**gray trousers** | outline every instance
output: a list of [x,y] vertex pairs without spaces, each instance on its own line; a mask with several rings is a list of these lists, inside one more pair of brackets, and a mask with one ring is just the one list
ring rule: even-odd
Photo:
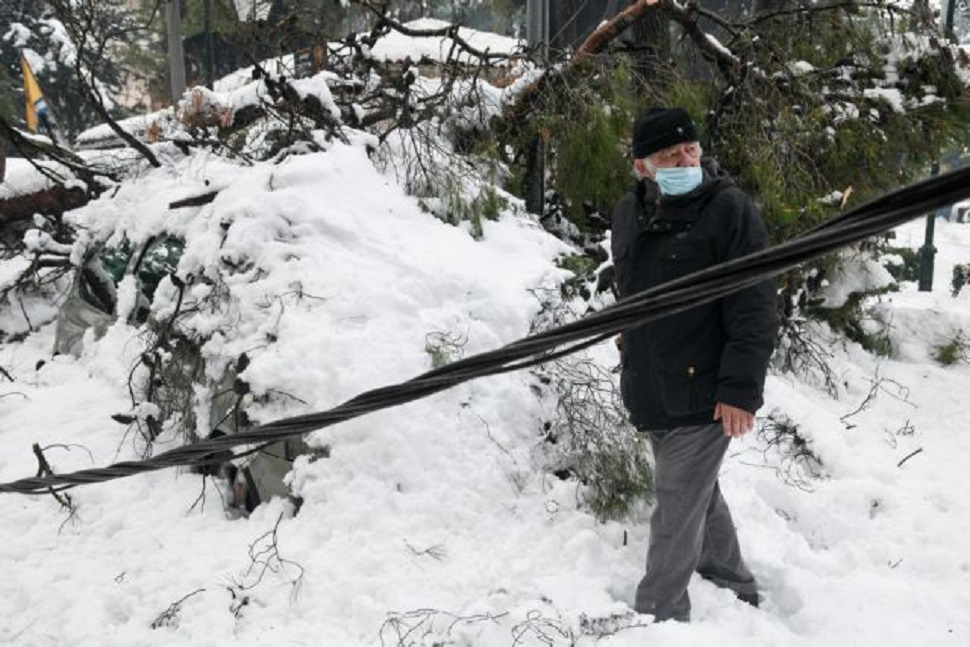
[[690,602],[687,590],[690,577],[696,571],[703,577],[738,594],[753,594],[757,591],[755,579],[744,563],[729,509],[721,494],[718,483],[718,472],[730,441],[723,433],[720,423],[683,427],[649,434],[655,459],[654,475],[656,504],[651,518],[646,573],[637,587],[634,607],[637,612],[654,614],[656,621],[671,619],[686,621],[690,619]]

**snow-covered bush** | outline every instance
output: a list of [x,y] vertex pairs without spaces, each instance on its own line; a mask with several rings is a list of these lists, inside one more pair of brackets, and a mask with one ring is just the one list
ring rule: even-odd
[[958,264],[953,266],[951,281],[951,295],[954,297],[958,296],[962,290],[970,280],[970,263],[965,264]]
[[[535,452],[539,467],[564,479],[576,479],[581,486],[580,498],[600,520],[622,520],[651,500],[653,489],[652,461],[648,439],[631,425],[619,392],[617,372],[606,368],[602,358],[581,354],[552,361],[532,370],[534,391],[547,410],[540,432],[541,441]],[[532,323],[532,331],[536,332],[571,321],[602,298],[581,298],[571,290],[540,293],[540,309]]]
[[951,339],[934,347],[934,359],[940,364],[944,366],[949,366],[960,362],[964,362],[970,359],[970,342],[962,330],[957,330],[953,335]]
[[807,308],[809,313],[828,324],[831,329],[858,343],[868,351],[881,356],[893,356],[893,347],[890,335],[892,322],[885,319],[881,310],[874,307],[882,296],[898,290],[898,286],[889,272],[877,259],[875,250],[869,249],[865,251],[851,251],[839,254],[822,285],[816,294],[816,298]]
[[601,365],[587,358],[567,358],[552,362],[534,371],[540,396],[554,402],[554,413],[543,425],[542,443],[537,454],[540,458],[540,466],[564,479],[574,478],[582,485],[581,498],[599,520],[620,520],[651,500],[653,489],[652,464],[648,438],[630,425],[615,383],[615,375]]

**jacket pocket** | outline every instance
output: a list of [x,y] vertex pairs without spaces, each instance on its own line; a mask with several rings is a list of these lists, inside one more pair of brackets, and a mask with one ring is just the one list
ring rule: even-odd
[[713,260],[696,244],[686,241],[676,240],[658,250],[659,270],[661,281],[669,281],[696,272],[712,264]]
[[668,370],[664,370],[661,389],[667,415],[675,417],[706,412],[714,409],[717,381],[717,366],[701,367],[691,364],[687,364]]

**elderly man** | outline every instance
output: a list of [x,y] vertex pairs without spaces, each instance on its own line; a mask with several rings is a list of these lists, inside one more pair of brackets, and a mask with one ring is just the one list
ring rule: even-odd
[[[654,615],[656,620],[690,620],[689,582],[694,571],[717,585],[731,589],[739,599],[757,606],[759,600],[755,579],[743,561],[731,514],[718,486],[718,471],[731,439],[751,431],[755,413],[763,403],[763,384],[776,333],[776,289],[771,280],[720,299],[627,331],[621,337],[621,391],[633,425],[649,435],[655,459],[655,507],[651,520],[646,572],[636,591],[635,610]],[[766,247],[767,233],[752,201],[711,158],[703,158],[695,126],[685,109],[652,108],[635,122],[633,141],[634,168],[641,181],[615,207],[612,225],[612,248],[619,294],[626,296]]]

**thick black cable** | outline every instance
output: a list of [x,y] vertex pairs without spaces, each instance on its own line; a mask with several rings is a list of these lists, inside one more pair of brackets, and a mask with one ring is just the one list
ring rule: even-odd
[[888,230],[907,221],[963,199],[970,198],[970,167],[925,180],[865,204],[786,243],[691,274],[632,296],[577,321],[530,336],[500,348],[465,358],[425,373],[405,382],[368,391],[327,411],[278,420],[252,430],[179,447],[140,461],[125,461],[105,467],[46,477],[33,477],[0,485],[0,492],[39,494],[83,484],[93,483],[176,466],[199,466],[226,459],[227,451],[235,447],[270,443],[310,432],[375,411],[417,400],[478,377],[509,372],[546,362],[604,341],[625,329],[704,304],[769,279],[814,258]]

